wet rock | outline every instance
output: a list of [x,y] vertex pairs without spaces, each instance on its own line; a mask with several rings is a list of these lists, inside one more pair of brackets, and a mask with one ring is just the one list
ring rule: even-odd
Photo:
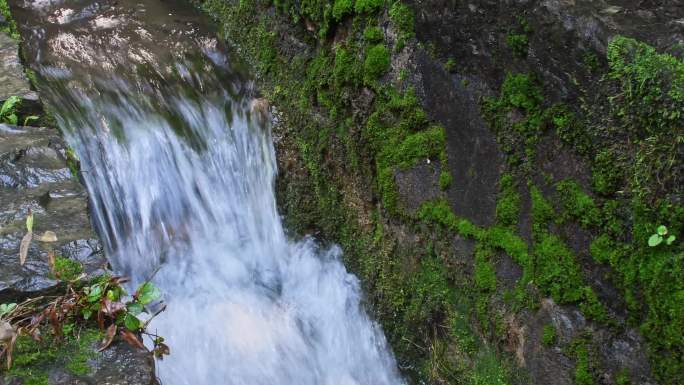
[[[0,125],[0,241],[0,303],[17,302],[29,297],[50,293],[60,288],[60,283],[51,276],[48,264],[48,253],[81,262],[86,274],[93,276],[103,273],[107,263],[100,243],[92,229],[88,215],[87,195],[80,183],[71,175],[66,163],[64,144],[57,129]],[[87,362],[91,369],[89,375],[75,375],[56,362],[54,368],[48,368],[50,385],[97,385],[101,384],[120,385],[147,385],[156,384],[154,361],[150,352],[136,349],[119,340],[103,352],[97,353],[97,345],[91,346],[93,359]],[[34,235],[43,234],[47,231],[53,231],[57,238],[57,242],[41,242],[35,239],[30,245],[26,263],[22,266],[19,262],[19,245],[26,231],[25,222],[29,209],[34,213]],[[0,379],[0,383],[13,383],[22,384],[21,380]]]
[[503,157],[495,137],[484,122],[480,112],[480,99],[486,91],[476,78],[470,79],[449,74],[436,62],[430,59],[424,51],[417,56],[418,69],[421,74],[420,94],[423,99],[427,111],[430,116],[444,125],[447,138],[448,168],[454,179],[452,185],[447,191],[448,199],[457,215],[465,217],[477,225],[488,226],[494,224],[498,182],[503,162]]
[[31,89],[19,57],[18,43],[4,32],[0,32],[0,85],[0,103],[9,97],[14,95],[19,96],[26,101],[34,103],[38,101],[38,96],[36,92]]
[[[113,385],[158,385],[154,372],[154,360],[150,352],[134,348],[122,341],[114,343],[101,353],[96,353],[94,358],[87,363],[92,373],[85,375],[74,375],[61,368],[54,369],[50,374],[49,379],[49,385],[98,385],[102,384]],[[97,346],[90,347],[95,351]]]
[[395,180],[399,196],[402,202],[409,213],[414,213],[419,209],[421,204],[427,201],[439,198],[444,194],[440,191],[439,180],[439,166],[436,161],[431,164],[425,159],[417,165],[405,171],[398,171],[395,175]]
[[[0,199],[3,203],[0,213],[0,262],[3,267],[0,271],[0,301],[19,301],[29,296],[54,289],[58,283],[50,276],[47,255],[53,251],[55,255],[77,260],[83,264],[86,274],[100,273],[107,263],[98,240],[92,230],[87,213],[87,197],[81,185],[70,174],[64,155],[64,145],[57,130],[46,128],[4,126],[0,127]],[[57,236],[57,242],[42,242],[35,240],[31,242],[26,263],[21,267],[18,257],[19,245],[26,231],[25,222],[29,209],[34,213],[34,231],[36,235],[52,230]]]

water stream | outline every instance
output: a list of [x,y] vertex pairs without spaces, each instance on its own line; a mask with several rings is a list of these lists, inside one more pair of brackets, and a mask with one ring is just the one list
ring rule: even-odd
[[295,242],[286,237],[275,203],[274,181],[277,170],[268,119],[260,119],[250,111],[254,90],[245,66],[215,39],[203,19],[188,5],[174,1],[14,0],[12,6],[23,37],[27,61],[38,75],[42,92],[67,139],[80,158],[83,177],[90,196],[93,218],[113,269],[140,282],[158,270],[153,281],[162,289],[168,308],[152,324],[152,328],[165,337],[173,353],[156,367],[164,384],[365,385],[403,384],[381,331],[362,309],[359,282],[341,265],[339,248],[322,249],[311,239]]

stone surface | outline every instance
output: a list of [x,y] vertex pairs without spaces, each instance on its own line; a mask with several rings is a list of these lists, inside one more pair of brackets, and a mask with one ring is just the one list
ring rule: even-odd
[[31,90],[29,82],[24,72],[24,69],[20,61],[18,43],[4,32],[0,32],[0,103],[9,97],[14,95],[19,96],[27,102],[38,102],[38,95],[35,91]]
[[[0,211],[0,286],[0,300],[19,300],[31,295],[55,288],[58,283],[50,277],[47,261],[48,251],[54,251],[56,255],[77,260],[83,264],[86,272],[91,274],[100,273],[107,263],[98,240],[91,228],[87,212],[87,198],[84,190],[77,180],[71,176],[64,155],[64,145],[56,129],[0,125],[0,200],[2,204]],[[25,266],[19,264],[19,245],[26,231],[25,220],[30,208],[34,214],[34,234],[39,235],[48,230],[56,233],[58,241],[53,243],[31,241]]]
[[[122,341],[114,342],[108,349],[107,349],[88,362],[91,369],[91,374],[79,376],[71,374],[61,368],[57,368],[50,373],[49,380],[50,385],[154,385],[158,383],[154,373],[154,359],[149,351],[134,348]],[[93,346],[94,351],[97,346]]]
[[[51,277],[47,260],[48,252],[54,251],[55,255],[79,261],[88,275],[101,274],[108,265],[98,238],[92,229],[88,215],[88,205],[86,192],[76,178],[71,175],[65,159],[65,147],[58,130],[49,128],[9,126],[0,123],[0,303],[19,302],[26,298],[51,292],[60,288],[60,283]],[[154,361],[150,352],[133,348],[126,343],[119,341],[103,352],[96,353],[97,346],[92,346],[94,358],[89,363],[92,369],[89,375],[75,376],[59,365],[51,369],[49,381],[50,385],[145,385],[156,384]],[[25,265],[21,266],[19,262],[19,245],[26,231],[25,220],[30,208],[34,214],[34,234],[39,235],[49,230],[56,233],[58,242],[50,243],[32,241]],[[19,380],[5,381],[0,378],[0,384],[22,384]]]

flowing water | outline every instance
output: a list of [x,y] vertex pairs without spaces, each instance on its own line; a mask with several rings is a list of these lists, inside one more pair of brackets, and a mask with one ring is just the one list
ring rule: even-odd
[[364,385],[403,384],[381,330],[363,311],[358,280],[339,262],[339,248],[321,249],[311,239],[295,242],[286,238],[276,207],[274,195],[275,155],[268,123],[250,111],[254,90],[245,69],[228,49],[217,42],[199,15],[185,4],[172,1],[15,0],[12,6],[25,41],[25,57],[38,75],[42,91],[68,141],[80,158],[84,181],[90,195],[93,218],[114,270],[141,282],[158,270],[153,280],[163,291],[168,309],[152,322],[152,329],[167,338],[173,354],[158,363],[158,374],[165,384]]

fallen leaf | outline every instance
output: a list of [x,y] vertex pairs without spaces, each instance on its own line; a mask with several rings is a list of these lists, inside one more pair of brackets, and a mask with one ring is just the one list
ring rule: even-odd
[[1,321],[0,322],[0,342],[6,343],[12,339],[16,334],[15,330],[9,322],[3,320]]
[[120,302],[116,301],[112,301],[108,299],[104,299],[104,304],[103,309],[104,313],[111,316],[115,316],[118,313],[126,309],[126,305]]
[[98,352],[100,352],[106,349],[112,342],[117,330],[117,325],[115,324],[111,324],[107,329],[101,346],[98,350]]
[[20,260],[20,265],[22,265],[23,266],[26,260],[30,243],[32,238],[32,231],[28,231],[24,237],[23,238],[20,244],[20,250],[19,254]]
[[45,231],[43,234],[35,237],[37,241],[42,242],[55,242],[58,240],[56,234],[52,231]]
[[17,336],[15,332],[8,345],[7,350],[7,370],[10,370],[12,365],[12,359],[13,361],[12,353],[16,342]]
[[133,347],[141,349],[145,348],[143,344],[134,333],[133,333],[128,330],[122,329],[121,328],[120,333],[122,337],[127,343]]

